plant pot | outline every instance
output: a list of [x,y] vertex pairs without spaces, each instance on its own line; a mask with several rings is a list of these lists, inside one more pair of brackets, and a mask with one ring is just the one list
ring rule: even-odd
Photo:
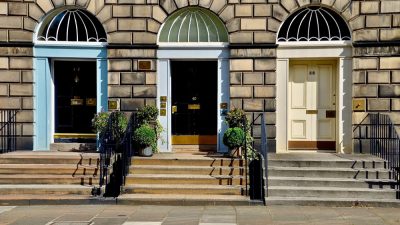
[[229,156],[233,158],[240,158],[242,155],[241,147],[239,147],[237,148],[229,149]]
[[150,147],[145,147],[143,148],[139,148],[139,155],[145,157],[151,157],[153,154],[152,148]]

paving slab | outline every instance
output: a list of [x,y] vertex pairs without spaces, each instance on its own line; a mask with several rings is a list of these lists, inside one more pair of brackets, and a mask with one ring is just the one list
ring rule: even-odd
[[320,225],[318,224],[329,225],[396,225],[400,224],[400,209],[396,208],[348,207],[326,207],[304,206],[195,206],[188,207],[176,206],[159,206],[141,205],[137,206],[115,205],[70,205],[50,206],[36,206],[0,207],[0,225],[12,225],[26,224],[33,225],[89,225],[159,225],[267,225],[271,224],[276,225],[287,225],[291,224],[296,225]]

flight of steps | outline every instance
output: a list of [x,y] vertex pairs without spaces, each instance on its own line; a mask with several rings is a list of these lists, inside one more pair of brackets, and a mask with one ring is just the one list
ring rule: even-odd
[[245,180],[243,162],[241,159],[225,158],[221,156],[211,156],[206,153],[196,152],[183,152],[172,154],[157,154],[150,158],[140,157],[133,157],[129,173],[124,188],[124,194],[118,197],[118,203],[127,204],[157,204],[180,205],[248,205],[249,201],[247,196],[245,196]]
[[0,155],[0,204],[4,205],[7,204],[21,204],[25,205],[30,204],[56,204],[65,203],[74,204],[89,203],[93,200],[91,192],[93,186],[98,184],[99,180],[99,154],[95,153],[48,152],[23,152],[19,151]]
[[311,154],[292,154],[270,155],[268,172],[269,174],[269,189],[265,204],[316,205],[355,206],[400,206],[400,200],[396,200],[396,191],[393,189],[395,182],[391,177],[390,171],[385,168],[385,162],[378,158],[366,155],[359,155]]

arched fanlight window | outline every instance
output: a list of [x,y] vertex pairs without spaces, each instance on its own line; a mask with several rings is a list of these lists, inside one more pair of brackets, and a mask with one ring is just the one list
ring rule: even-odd
[[299,10],[288,17],[281,27],[278,34],[278,42],[283,42],[315,41],[340,41],[351,40],[351,36],[350,31],[345,21],[335,12],[327,8],[316,6],[310,6]]
[[172,14],[166,21],[163,25],[160,31],[159,36],[159,42],[224,42],[228,42],[228,33],[223,22],[213,13],[206,9],[198,7],[188,7],[180,10]]
[[59,8],[54,10],[47,15],[42,22],[37,32],[37,41],[52,41],[75,42],[107,42],[107,36],[105,31],[102,25],[95,16],[94,16],[89,12],[83,9],[74,7],[68,7],[64,8]]

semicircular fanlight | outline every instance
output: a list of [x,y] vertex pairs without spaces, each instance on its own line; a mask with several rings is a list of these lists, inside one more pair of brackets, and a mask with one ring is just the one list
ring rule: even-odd
[[312,41],[340,41],[351,40],[351,36],[350,31],[345,21],[337,13],[330,9],[317,6],[311,6],[309,7],[303,8],[290,15],[284,22],[279,31],[277,38],[278,42],[289,42]]
[[79,8],[60,8],[62,9],[57,9],[48,14],[43,21],[38,31],[37,40],[40,41],[53,41],[76,42],[107,42],[107,36],[105,31],[102,25],[97,18],[87,11]]
[[160,31],[159,38],[159,42],[228,42],[228,34],[224,24],[215,14],[206,9],[198,7],[188,7],[180,10],[172,14],[166,21],[163,25]]

